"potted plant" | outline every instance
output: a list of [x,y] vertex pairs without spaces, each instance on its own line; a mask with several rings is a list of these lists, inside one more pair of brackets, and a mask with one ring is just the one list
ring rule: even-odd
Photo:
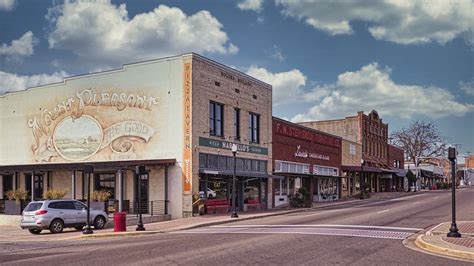
[[101,190],[97,191],[98,190],[94,191],[92,195],[92,199],[90,208],[104,211],[106,210],[106,202],[111,196],[111,192],[106,190]]
[[10,190],[5,193],[6,197],[9,199],[5,201],[5,214],[14,215],[21,215],[21,202],[22,200],[26,200],[28,197],[28,193],[24,190]]
[[60,199],[64,198],[68,191],[69,190],[63,189],[53,189],[46,191],[44,194],[44,198],[47,199]]

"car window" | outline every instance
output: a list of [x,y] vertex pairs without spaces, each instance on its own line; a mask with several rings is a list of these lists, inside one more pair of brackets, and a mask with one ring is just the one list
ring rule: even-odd
[[73,202],[76,210],[88,209],[87,208],[84,204],[83,204],[79,202],[75,202],[77,201]]
[[72,201],[60,201],[56,202],[53,202],[48,205],[49,208],[56,209],[69,209],[74,210],[75,208],[75,207]]
[[25,209],[25,211],[29,212],[30,211],[34,211],[38,210],[42,207],[43,203],[39,202],[41,203],[35,203],[31,202],[33,203],[29,203]]

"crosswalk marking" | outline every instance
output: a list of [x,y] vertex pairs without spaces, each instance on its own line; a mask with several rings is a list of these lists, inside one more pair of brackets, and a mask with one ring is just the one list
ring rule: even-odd
[[306,235],[319,235],[338,236],[359,237],[370,238],[393,239],[403,240],[421,229],[415,228],[391,227],[374,226],[354,225],[236,225],[230,225],[228,226],[214,226],[173,232],[179,234],[260,234],[283,234]]

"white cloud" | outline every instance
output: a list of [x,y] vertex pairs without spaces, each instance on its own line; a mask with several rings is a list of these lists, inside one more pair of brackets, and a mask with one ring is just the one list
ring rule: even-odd
[[[422,87],[424,86],[397,84],[390,77],[391,70],[387,68],[383,69],[376,63],[371,63],[354,72],[348,72],[340,74],[336,83],[327,85],[320,87],[316,87],[312,93],[316,93],[319,89],[326,90],[322,95],[326,94],[311,108],[306,113],[296,115],[292,120],[297,122],[311,120],[319,120],[335,118],[340,118],[349,115],[354,115],[358,111],[362,110],[369,111],[373,109],[377,110],[379,114],[399,117],[404,118],[410,118],[415,115],[421,115],[433,118],[437,118],[449,116],[462,116],[470,112],[474,111],[474,105],[469,103],[462,103],[456,100],[453,94],[442,88],[432,86]],[[310,98],[311,93],[304,95]]]
[[468,82],[460,82],[460,87],[462,91],[468,95],[473,96],[474,96],[474,80],[472,80]]
[[0,56],[4,55],[8,58],[16,58],[30,56],[34,53],[34,46],[38,43],[31,31],[28,31],[22,36],[17,40],[13,40],[10,45],[5,44],[5,43],[0,46]]
[[229,42],[227,34],[222,30],[223,26],[209,11],[201,11],[189,16],[180,9],[162,5],[147,13],[141,13],[129,19],[126,5],[115,6],[108,0],[99,0],[95,1],[67,1],[62,5],[56,6],[50,9],[47,18],[52,26],[48,38],[50,48],[70,50],[82,58],[90,62],[110,63],[114,64],[144,60],[179,54],[187,52],[233,54],[238,52],[238,47]]
[[280,62],[282,62],[286,59],[285,58],[280,48],[276,45],[274,45],[272,49],[270,49],[266,50],[266,53],[272,58]]
[[273,104],[277,105],[289,103],[300,100],[303,95],[303,91],[302,89],[306,83],[306,77],[299,70],[295,69],[286,72],[274,73],[269,72],[266,68],[251,66],[247,73],[249,75],[265,82],[273,86]]
[[237,5],[238,8],[242,10],[247,10],[254,11],[258,13],[262,11],[263,0],[241,0]]
[[1,95],[8,91],[9,92],[24,90],[30,87],[53,83],[62,81],[65,76],[69,76],[65,71],[56,72],[50,75],[48,74],[24,75],[17,75],[17,74],[0,71],[0,95]]
[[0,11],[10,11],[14,8],[15,4],[16,1],[14,0],[0,0]]
[[348,1],[310,1],[276,0],[277,5],[282,5],[282,14],[302,20],[313,27],[333,35],[344,34],[352,34],[353,30],[350,23],[356,21],[368,22],[368,30],[375,39],[389,41],[401,44],[420,44],[435,41],[443,45],[459,36],[465,37],[468,42],[472,41],[473,20],[472,15],[472,0],[415,0],[409,1],[391,0],[369,1],[360,0]]

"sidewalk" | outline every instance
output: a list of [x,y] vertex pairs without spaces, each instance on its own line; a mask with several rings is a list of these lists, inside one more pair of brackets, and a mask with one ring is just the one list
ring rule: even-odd
[[444,256],[457,258],[474,262],[474,221],[459,221],[457,224],[458,229],[461,234],[462,238],[448,238],[446,235],[449,231],[451,224],[450,222],[441,223],[428,231],[424,234],[418,236],[415,242],[416,246],[426,251]]
[[[44,230],[40,235],[32,235],[25,230],[21,230],[18,226],[0,226],[0,241],[46,241],[67,240],[108,237],[119,237],[132,236],[161,233],[189,229],[199,227],[229,223],[246,220],[255,219],[305,211],[313,209],[320,209],[354,203],[362,201],[356,198],[346,198],[338,201],[314,203],[311,208],[275,209],[258,212],[243,212],[239,213],[239,218],[230,218],[230,213],[217,214],[213,215],[206,215],[160,222],[144,224],[146,231],[135,231],[136,225],[127,226],[127,231],[114,233],[112,228],[93,232],[95,233],[91,235],[83,235],[81,231],[77,231],[73,229],[65,229],[63,234],[51,234],[48,230]],[[370,202],[382,199],[401,198],[408,196],[419,194],[419,192],[415,193],[399,192],[380,192],[371,195],[371,197],[361,202]]]

